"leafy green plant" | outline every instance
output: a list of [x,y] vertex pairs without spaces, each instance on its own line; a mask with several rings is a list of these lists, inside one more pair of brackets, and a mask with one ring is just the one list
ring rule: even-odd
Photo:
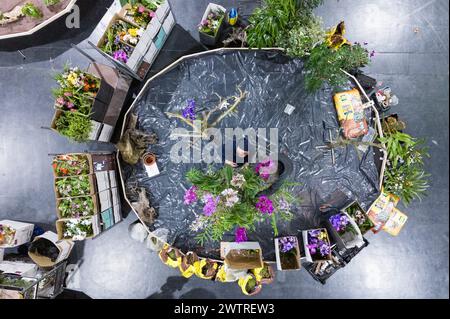
[[299,7],[297,0],[265,0],[262,8],[257,8],[253,13],[249,19],[251,25],[247,32],[247,41],[249,46],[257,48],[270,47],[276,46],[280,36],[284,33],[289,31],[297,20]]
[[314,47],[322,42],[325,36],[325,32],[322,27],[322,23],[321,19],[311,14],[312,15],[302,15],[290,30],[283,36],[279,37],[278,46],[286,49],[287,54],[293,57],[298,57],[302,58],[308,56]]
[[26,3],[22,8],[21,12],[26,16],[33,17],[31,18],[39,19],[43,17],[43,14],[41,10],[32,3]]
[[384,187],[386,191],[400,197],[407,206],[413,199],[420,199],[425,195],[428,188],[428,180],[429,175],[424,172],[424,158],[429,157],[427,150],[423,145],[425,140],[418,140],[407,134],[394,130],[385,132],[385,138],[379,138],[380,142],[385,144],[388,155],[388,161],[385,172]]
[[270,221],[276,235],[278,234],[277,223],[278,219],[287,221],[292,219],[293,215],[290,211],[291,205],[299,200],[291,192],[290,188],[297,184],[285,183],[270,197],[259,194],[270,186],[269,182],[257,174],[255,169],[245,164],[242,168],[234,170],[228,166],[216,171],[203,172],[196,169],[189,171],[186,176],[188,181],[194,185],[185,193],[185,205],[192,205],[201,200],[203,204],[203,214],[199,215],[191,227],[192,231],[198,231],[197,240],[202,246],[207,240],[220,241],[225,233],[236,230],[236,238],[245,240],[247,231],[254,231],[259,222]]
[[94,202],[92,197],[74,197],[72,198],[67,198],[59,200],[58,208],[63,218],[76,218],[94,215],[95,211],[94,210]]
[[58,155],[53,159],[52,166],[56,176],[61,177],[66,176],[85,175],[89,174],[90,168],[88,157],[86,155],[68,154],[63,155]]
[[72,197],[76,196],[89,195],[91,192],[91,181],[88,175],[80,175],[82,176],[56,179],[55,184],[57,192],[60,197]]
[[61,134],[73,140],[79,142],[87,141],[93,128],[93,126],[89,116],[84,115],[78,112],[63,112],[60,116],[55,123],[57,131]]
[[306,69],[307,73],[306,78],[306,82],[307,88],[311,91],[317,90],[322,86],[324,82],[328,82],[332,87],[339,87],[345,85],[348,80],[347,76],[341,70],[349,71],[367,65],[369,62],[369,52],[359,44],[351,45],[345,45],[336,50],[329,48],[324,42],[313,49],[306,63]]

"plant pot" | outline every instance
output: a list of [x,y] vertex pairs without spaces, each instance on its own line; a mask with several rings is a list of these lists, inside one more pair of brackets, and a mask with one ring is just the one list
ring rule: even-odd
[[76,198],[91,198],[93,203],[93,208],[92,215],[78,217],[80,218],[89,217],[98,214],[99,210],[99,206],[96,193],[92,195],[80,196],[64,198],[58,198],[56,202],[56,210],[58,219],[72,219],[77,217],[69,217],[67,216],[63,217],[59,209],[59,204],[64,200]]
[[[91,154],[85,153],[70,153],[68,154],[64,154],[55,156],[53,159],[53,163],[55,163],[55,161],[64,161],[71,160],[71,157],[83,157],[87,160],[88,164],[88,170],[87,174],[91,175],[94,171],[93,160]],[[53,173],[55,178],[65,177],[80,176],[78,175],[73,174],[61,176],[57,174],[54,166],[53,171]]]
[[156,156],[152,153],[145,153],[142,158],[144,165],[149,167],[150,166],[154,165],[156,162]]
[[346,207],[342,209],[344,211],[349,215],[356,224],[360,230],[361,234],[363,235],[373,228],[375,226],[374,225],[367,215],[366,213],[361,207],[359,203],[355,201]]
[[62,177],[55,178],[54,183],[54,188],[56,199],[59,199],[64,198],[66,197],[60,194],[56,185],[57,182],[64,179],[70,179],[82,177],[87,177],[89,181],[89,192],[85,194],[76,194],[70,197],[88,196],[96,194],[95,193],[95,188],[94,175],[80,175],[76,176]]
[[[79,219],[72,219],[66,218],[57,220],[56,223],[56,227],[58,238],[58,240],[68,240],[79,241],[87,239],[92,239],[97,236],[101,232],[99,216],[97,215],[93,215],[95,216],[81,218]],[[70,221],[71,220],[90,220],[92,224],[92,234],[88,234],[85,238],[81,239],[81,238],[74,239],[73,237],[65,237],[64,234],[64,226],[66,222]]]
[[35,238],[33,242],[35,246],[39,240],[41,245],[45,244],[47,241],[47,245],[53,245],[57,251],[57,255],[53,258],[39,253],[39,250],[37,251],[33,249],[33,244],[29,246],[28,254],[31,259],[41,268],[50,268],[54,266],[60,262],[68,258],[72,249],[75,244],[71,241],[58,241],[58,237],[57,234],[51,232],[47,232],[42,235]]
[[[252,296],[256,295],[261,292],[262,288],[261,284],[252,273],[248,275],[249,276],[239,279],[238,284],[240,286],[243,293],[248,296]],[[253,281],[254,285],[249,291],[249,283]]]
[[274,281],[275,277],[275,272],[272,266],[266,263],[265,262],[263,266],[264,267],[251,270],[251,271],[255,276],[257,280],[261,282],[261,284],[270,284]]
[[176,268],[180,266],[182,256],[181,252],[177,249],[167,244],[166,244],[162,250],[160,251],[159,256],[163,263],[173,268]]
[[308,246],[308,245],[313,244],[309,242],[309,238],[308,234],[311,232],[319,232],[324,234],[325,238],[322,239],[323,243],[331,247],[331,243],[330,242],[328,233],[326,229],[324,228],[318,228],[320,229],[315,229],[304,231],[302,233],[305,254],[306,256],[306,260],[309,262],[314,262],[312,263],[319,262],[328,261],[332,259],[331,256],[331,248],[329,253],[324,256],[320,253],[319,249],[313,254]]
[[345,231],[339,232],[335,229],[330,221],[330,218],[327,218],[325,222],[326,228],[332,240],[332,241],[336,243],[339,249],[346,249],[348,250],[357,247],[361,247],[365,244],[360,230],[356,223],[346,212],[340,212],[335,215],[344,215],[348,220],[348,224]]
[[203,279],[212,280],[214,279],[217,273],[219,265],[218,263],[208,259],[201,259],[195,263],[195,272],[196,276]]
[[181,257],[181,261],[179,267],[181,273],[183,277],[188,278],[190,278],[195,272],[195,264],[199,259],[195,252],[188,252],[183,256]]
[[207,34],[199,30],[199,34],[200,40],[201,43],[207,46],[216,46],[218,43],[223,29],[225,18],[226,10],[227,9],[222,6],[213,3],[209,3],[200,23],[205,20],[207,19],[207,17],[211,12],[216,11],[220,11],[224,12],[224,16],[214,36],[212,35]]
[[[287,237],[275,238],[275,250],[277,266],[277,269],[281,271],[286,271],[297,270],[301,269],[300,256],[301,258],[300,251],[297,237],[293,236],[285,236]],[[284,239],[289,238],[295,239],[294,247],[288,252],[283,252],[280,247]]]

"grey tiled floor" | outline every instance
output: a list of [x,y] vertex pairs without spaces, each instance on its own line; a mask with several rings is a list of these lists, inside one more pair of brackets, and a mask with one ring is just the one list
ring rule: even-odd
[[[395,239],[384,233],[368,237],[371,244],[350,265],[340,271],[324,286],[317,283],[304,271],[277,275],[276,283],[265,288],[259,298],[449,298],[448,281],[448,225],[449,220],[448,195],[448,100],[448,62],[449,4],[447,0],[420,1],[416,0],[366,0],[325,0],[325,4],[316,11],[323,17],[325,25],[331,26],[345,19],[350,40],[362,42],[366,41],[378,52],[367,72],[392,87],[400,99],[400,105],[395,109],[408,123],[408,132],[427,139],[431,155],[427,165],[431,178],[431,188],[428,197],[403,209],[410,218],[402,233]],[[55,86],[51,76],[67,61],[86,67],[89,61],[69,47],[71,42],[79,43],[88,36],[96,21],[111,1],[96,1],[89,13],[84,9],[82,29],[62,35],[40,33],[34,40],[33,47],[22,50],[26,60],[16,51],[1,52],[12,45],[0,42],[0,217],[51,224],[55,221],[55,207],[49,153],[88,150],[111,150],[108,144],[74,144],[41,127],[49,125],[52,116],[50,87]],[[242,298],[237,284],[221,284],[194,279],[186,280],[178,276],[178,271],[165,267],[154,253],[148,252],[142,244],[131,241],[127,232],[128,224],[135,220],[131,213],[126,221],[98,238],[80,245],[77,253],[82,254],[81,275],[81,287],[89,295],[96,298]],[[195,27],[208,0],[170,0],[178,23],[197,37]],[[253,1],[217,1],[229,7],[241,3],[251,6]]]

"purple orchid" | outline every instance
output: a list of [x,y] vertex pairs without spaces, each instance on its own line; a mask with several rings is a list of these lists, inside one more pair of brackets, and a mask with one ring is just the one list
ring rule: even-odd
[[290,251],[296,247],[297,243],[297,238],[293,236],[286,236],[288,237],[284,237],[279,240],[280,248],[281,252],[286,253]]
[[182,116],[187,119],[194,121],[196,118],[196,105],[195,100],[189,99],[187,102],[188,104],[186,108],[182,110]]

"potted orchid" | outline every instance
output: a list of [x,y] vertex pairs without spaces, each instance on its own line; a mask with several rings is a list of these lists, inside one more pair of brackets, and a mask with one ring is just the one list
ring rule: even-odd
[[306,258],[308,262],[314,262],[331,260],[331,246],[327,230],[324,227],[319,229],[309,230],[302,232],[305,251]]
[[228,166],[216,171],[203,172],[197,169],[193,169],[187,173],[187,179],[194,185],[185,191],[184,201],[185,205],[192,206],[200,205],[202,209],[202,214],[198,214],[196,219],[191,226],[192,230],[198,232],[197,239],[200,245],[209,240],[214,241],[220,241],[225,233],[234,232],[236,242],[246,242],[248,237],[248,232],[256,229],[256,224],[269,220],[276,236],[278,232],[277,223],[279,219],[287,221],[292,220],[291,206],[298,200],[290,191],[291,184],[286,183],[271,196],[260,194],[270,186],[252,167],[245,165],[243,167],[235,170]]
[[354,220],[360,230],[361,234],[363,235],[373,228],[374,226],[373,222],[370,220],[366,213],[361,207],[358,202],[354,202],[342,210],[344,211]]
[[350,218],[348,214],[344,212],[340,212],[336,214],[329,217],[326,223],[328,227],[327,228],[331,236],[340,248],[350,249],[356,247],[361,247],[364,243],[361,233],[359,229],[354,220]]
[[199,30],[200,40],[204,45],[213,46],[217,44],[220,37],[220,33],[222,28],[225,16],[226,10],[225,8],[219,5],[210,2],[207,8],[198,27]]
[[297,270],[301,268],[300,259],[300,253],[298,241],[297,237],[293,236],[284,236],[286,237],[276,238],[275,241],[275,247],[277,266],[278,270],[282,271],[289,270]]

